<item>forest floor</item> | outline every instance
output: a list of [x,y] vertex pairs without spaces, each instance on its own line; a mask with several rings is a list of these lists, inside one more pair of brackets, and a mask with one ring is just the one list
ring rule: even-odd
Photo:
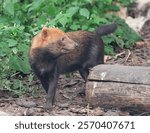
[[[108,109],[103,108],[99,107],[94,108],[89,106],[86,100],[86,96],[82,93],[85,89],[85,84],[83,80],[81,78],[78,72],[72,73],[74,74],[70,76],[62,75],[60,76],[57,88],[56,97],[56,102],[51,112],[45,111],[43,108],[45,104],[45,98],[46,94],[38,82],[36,85],[40,86],[37,92],[37,95],[33,97],[31,94],[27,93],[27,94],[20,97],[19,98],[12,94],[8,92],[4,91],[0,91],[0,112],[4,112],[8,114],[9,115],[43,115],[57,115],[77,116],[75,115],[84,116],[108,116],[113,115],[111,116],[138,115],[150,115],[150,112],[138,112],[137,110],[123,111],[120,110],[116,108]],[[132,49],[127,49],[119,50],[117,54],[115,56],[107,58],[106,60],[106,64],[119,64],[135,66],[143,66],[147,67],[150,66],[150,25],[148,22],[144,29],[140,33],[144,39],[141,41],[137,42],[134,48]]]

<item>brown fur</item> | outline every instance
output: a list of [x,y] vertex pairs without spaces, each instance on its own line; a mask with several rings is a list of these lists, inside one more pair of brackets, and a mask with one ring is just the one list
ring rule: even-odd
[[109,34],[115,31],[116,27],[115,23],[109,25],[103,26],[96,29],[97,30],[92,32],[84,31],[69,32],[65,33],[57,28],[48,28],[44,27],[41,32],[34,37],[32,43],[31,48],[29,53],[30,63],[31,67],[41,82],[43,87],[47,93],[46,108],[51,108],[54,103],[56,88],[57,82],[60,74],[73,71],[78,70],[83,79],[86,81],[89,73],[89,68],[91,68],[98,64],[100,64],[104,63],[104,46],[101,37],[103,35]]

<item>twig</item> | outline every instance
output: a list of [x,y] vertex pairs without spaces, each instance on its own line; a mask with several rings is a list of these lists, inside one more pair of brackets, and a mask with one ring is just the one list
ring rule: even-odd
[[29,107],[28,109],[27,107],[23,113],[24,116],[27,116],[28,114]]
[[139,115],[140,116],[141,116],[145,115],[150,114],[150,112],[144,112]]
[[89,116],[89,111],[90,113],[89,107],[89,103],[87,106],[87,116]]
[[120,53],[115,55],[114,59],[116,59],[120,56],[126,53],[124,52],[126,51],[124,51]]
[[131,51],[129,50],[126,51],[128,52],[126,57],[125,58],[124,64],[127,60],[128,60],[131,54]]
[[131,52],[132,51],[129,50],[125,51],[124,55],[125,53],[125,57],[123,61],[120,61],[120,64],[126,63],[129,58],[131,54]]
[[11,78],[19,74],[21,72],[17,72],[13,74],[12,73]]

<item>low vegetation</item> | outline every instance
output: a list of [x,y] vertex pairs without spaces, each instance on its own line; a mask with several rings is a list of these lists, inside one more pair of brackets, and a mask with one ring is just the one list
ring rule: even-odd
[[13,92],[17,94],[21,94],[28,91],[33,93],[32,85],[32,81],[34,77],[31,72],[28,61],[28,52],[30,45],[31,38],[44,26],[53,26],[58,27],[65,31],[86,30],[92,31],[98,26],[104,24],[108,24],[114,21],[118,24],[118,28],[115,33],[103,38],[105,43],[105,54],[115,54],[114,47],[127,48],[133,47],[135,42],[140,38],[123,20],[109,12],[115,12],[120,10],[120,5],[128,6],[133,0],[75,0],[34,0],[36,1],[28,0],[5,0],[4,2],[0,1],[0,36],[1,40],[0,45],[0,90],[8,90]]

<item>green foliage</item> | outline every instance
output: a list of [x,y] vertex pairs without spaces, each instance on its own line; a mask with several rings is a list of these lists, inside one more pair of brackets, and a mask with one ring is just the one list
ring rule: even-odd
[[136,1],[137,0],[117,0],[115,1],[123,4],[123,5],[127,6]]
[[114,51],[112,46],[117,47],[115,46],[122,48],[122,49],[125,48],[132,48],[134,46],[135,42],[139,40],[140,39],[140,35],[139,35],[128,26],[125,22],[125,21],[115,16],[111,16],[111,18],[110,16],[107,18],[111,21],[113,21],[113,20],[117,23],[118,27],[115,33],[112,34],[108,36],[103,37],[103,38],[105,45],[105,50],[106,54],[113,54],[116,52]]
[[[25,92],[30,88],[29,85],[32,82],[33,78],[31,75],[31,70],[29,66],[28,59],[28,51],[30,46],[30,42],[33,36],[44,26],[55,26],[60,28],[65,31],[86,30],[93,31],[97,26],[104,24],[108,24],[114,21],[118,24],[118,29],[115,33],[104,38],[105,46],[105,50],[106,54],[114,54],[114,46],[117,46],[121,48],[128,48],[133,46],[135,42],[139,39],[139,36],[131,29],[128,26],[124,21],[116,16],[109,14],[109,11],[119,11],[120,9],[119,4],[116,4],[117,2],[125,5],[126,6],[130,4],[133,0],[79,0],[33,0],[35,1],[24,0],[22,3],[18,0],[5,0],[4,2],[0,1],[0,36],[1,40],[0,45],[0,89],[4,89],[12,91],[18,94],[19,93]],[[26,79],[24,82],[24,77]]]

